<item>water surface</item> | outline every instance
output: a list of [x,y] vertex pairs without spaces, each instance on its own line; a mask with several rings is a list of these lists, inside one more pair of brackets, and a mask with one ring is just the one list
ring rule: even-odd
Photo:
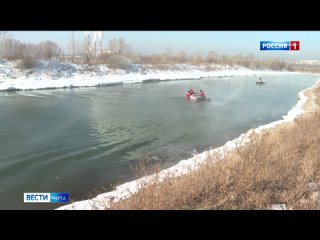
[[[96,190],[101,191],[112,190],[111,184],[124,182],[135,178],[129,166],[134,165],[146,154],[166,167],[176,164],[180,160],[189,158],[195,153],[223,145],[226,141],[234,139],[247,130],[282,118],[297,103],[297,93],[313,84],[319,78],[314,75],[281,75],[262,77],[266,84],[259,86],[255,83],[259,76],[247,77],[217,78],[146,83],[132,85],[71,89],[11,92],[0,92],[0,209],[54,209],[60,204],[23,204],[23,192],[68,192],[72,200],[82,200],[97,194]],[[202,89],[213,101],[196,103],[185,101],[184,94],[190,87],[196,91]]]

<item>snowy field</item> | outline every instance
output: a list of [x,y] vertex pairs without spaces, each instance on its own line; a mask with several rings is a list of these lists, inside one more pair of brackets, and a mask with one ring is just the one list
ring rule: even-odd
[[177,64],[173,65],[165,64],[155,66],[153,65],[134,65],[127,71],[118,69],[116,70],[108,68],[106,65],[82,65],[62,63],[57,61],[39,61],[33,69],[19,69],[18,62],[0,61],[0,91],[21,90],[49,89],[62,88],[85,87],[102,86],[107,85],[120,84],[141,83],[148,80],[169,80],[196,79],[208,77],[250,76],[255,75],[260,76],[274,74],[299,74],[291,72],[283,72],[260,70],[253,70],[240,66],[219,65],[215,64],[209,65],[199,65]]

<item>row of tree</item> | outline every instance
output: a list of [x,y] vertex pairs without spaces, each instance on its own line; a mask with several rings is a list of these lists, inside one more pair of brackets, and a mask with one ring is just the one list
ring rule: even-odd
[[37,59],[49,59],[57,57],[61,55],[62,51],[60,47],[55,43],[51,41],[45,41],[38,44],[24,43],[18,40],[14,39],[9,36],[4,32],[0,32],[0,57],[9,60],[22,60],[23,67],[29,68],[33,67]]
[[[117,39],[113,39],[109,40],[108,46],[111,52],[111,54],[125,56],[133,62],[139,64],[174,64],[178,63],[201,64],[208,64],[239,65],[244,66],[248,68],[255,69],[271,69],[275,70],[290,69],[290,65],[284,61],[276,58],[260,59],[255,58],[253,54],[244,55],[240,54],[229,56],[224,54],[220,56],[216,51],[211,51],[205,56],[197,52],[193,54],[189,55],[183,50],[179,51],[176,54],[169,46],[162,52],[164,53],[148,55],[139,54],[133,50],[132,46],[131,46],[122,38]],[[105,56],[106,59],[109,56]]]
[[196,53],[189,55],[184,51],[180,51],[174,54],[169,47],[164,52],[160,54],[146,55],[140,55],[137,57],[133,58],[135,63],[154,64],[174,64],[178,63],[199,64],[213,64],[232,65],[230,66],[239,65],[244,66],[251,69],[267,69],[280,70],[289,68],[289,64],[281,60],[276,58],[260,59],[254,57],[253,54],[245,55],[237,54],[239,55],[220,55],[214,51],[210,51],[206,56],[199,54],[201,53]]
[[178,63],[201,64],[206,64],[241,65],[253,69],[272,69],[276,70],[289,69],[290,67],[287,63],[278,59],[265,59],[263,60],[255,58],[252,53],[246,56],[240,54],[232,56],[224,55],[220,55],[214,51],[210,51],[206,56],[196,53],[189,55],[183,50],[175,53],[168,46],[162,53],[158,54],[146,55],[135,52],[130,44],[128,44],[124,38],[115,38],[108,41],[108,52],[101,53],[97,56],[92,52],[92,48],[85,37],[82,42],[82,43],[72,37],[70,42],[69,49],[73,54],[72,58],[61,57],[64,55],[60,47],[55,43],[51,41],[42,42],[38,44],[24,43],[18,40],[12,38],[5,32],[0,32],[0,57],[10,60],[14,60],[21,59],[26,67],[32,67],[36,59],[49,59],[59,57],[65,61],[74,62],[74,55],[81,59],[76,63],[86,63],[95,64],[104,63],[114,67],[126,65],[130,63],[143,64],[174,64]]
[[48,41],[42,42],[38,44],[24,43],[20,41],[15,39],[10,38],[2,41],[0,52],[1,52],[1,56],[9,60],[14,60],[23,58],[25,55],[29,55],[33,57],[40,58],[51,59],[51,58],[60,56],[62,52],[61,48],[55,43],[51,41]]

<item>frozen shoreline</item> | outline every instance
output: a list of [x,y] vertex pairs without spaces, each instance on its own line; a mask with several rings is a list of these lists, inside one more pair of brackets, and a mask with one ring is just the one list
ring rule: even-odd
[[[207,156],[217,155],[217,154],[223,157],[229,152],[233,150],[238,146],[242,146],[248,143],[252,133],[260,133],[265,129],[271,128],[292,121],[306,111],[303,108],[309,98],[303,93],[313,88],[320,83],[320,79],[312,86],[299,92],[298,95],[299,99],[297,103],[282,119],[250,130],[242,134],[236,139],[226,142],[225,145],[196,155],[189,159],[180,161],[179,163],[167,169],[162,170],[157,176],[160,181],[164,180],[167,177],[175,177],[183,175],[195,170],[205,161]],[[92,199],[74,202],[74,203],[57,208],[57,210],[95,210],[93,209],[101,210],[110,207],[110,202],[114,201],[115,202],[123,200],[135,193],[147,182],[151,182],[155,174],[150,176],[146,176],[137,180],[131,181],[123,184],[119,186],[113,191],[101,194]]]
[[128,84],[141,83],[151,81],[163,81],[189,79],[197,79],[209,77],[223,77],[263,75],[296,74],[301,74],[297,72],[285,72],[261,70],[253,70],[239,66],[219,65],[215,64],[209,65],[198,65],[200,66],[186,64],[164,65],[164,69],[160,69],[151,65],[143,65],[136,67],[134,72],[127,72],[123,70],[113,70],[104,65],[89,66],[85,65],[68,64],[52,61],[41,61],[35,68],[28,70],[23,70],[19,68],[16,62],[0,61],[0,91],[36,90],[45,89],[73,88],[78,87],[93,87],[120,84]]

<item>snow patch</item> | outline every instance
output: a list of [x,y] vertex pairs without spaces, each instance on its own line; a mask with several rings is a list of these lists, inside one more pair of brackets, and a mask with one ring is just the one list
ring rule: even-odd
[[291,207],[287,207],[286,204],[275,204],[273,205],[272,205],[270,209],[273,210],[292,210],[292,208]]
[[0,64],[0,91],[13,90],[55,89],[58,88],[81,87],[90,87],[117,84],[133,84],[155,79],[159,81],[168,80],[197,79],[209,77],[224,77],[261,75],[284,74],[298,74],[300,73],[287,72],[265,71],[260,70],[256,71],[239,66],[219,65],[202,65],[198,66],[186,64],[174,64],[176,65],[164,64],[155,66],[153,65],[132,65],[128,71],[118,69],[114,70],[109,68],[105,65],[98,65],[92,66],[85,64],[81,65],[64,63],[57,61],[39,61],[33,69],[27,70],[20,69],[17,62],[2,61]]

